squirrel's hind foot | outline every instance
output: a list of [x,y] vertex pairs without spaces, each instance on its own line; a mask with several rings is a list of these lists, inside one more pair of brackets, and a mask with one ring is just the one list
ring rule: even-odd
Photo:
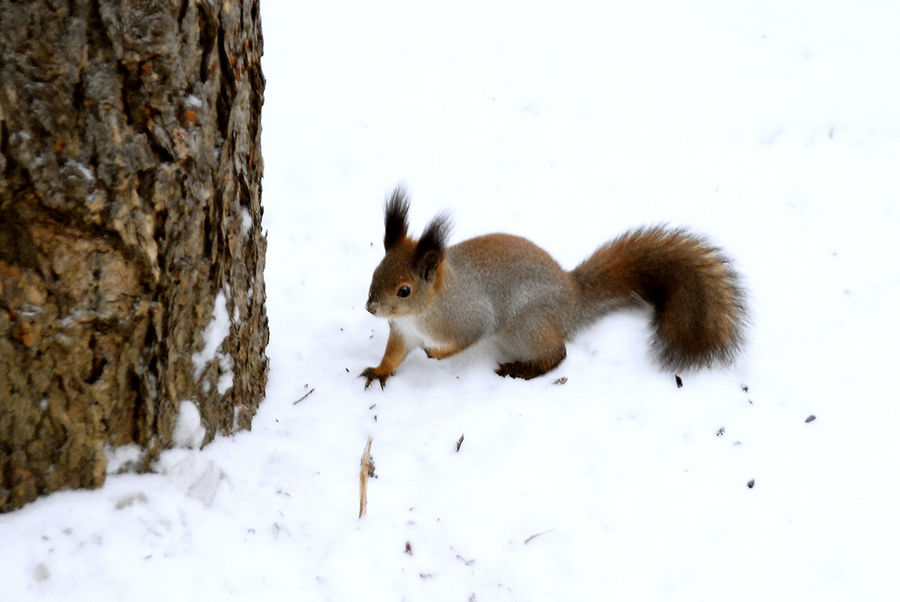
[[549,371],[557,367],[566,357],[566,347],[563,345],[549,357],[541,360],[527,361],[517,361],[500,363],[495,371],[500,376],[504,377],[508,376],[514,378],[531,379],[544,374]]

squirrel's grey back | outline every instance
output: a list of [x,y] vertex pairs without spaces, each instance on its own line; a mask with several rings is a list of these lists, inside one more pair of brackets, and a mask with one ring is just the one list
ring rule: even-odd
[[446,261],[454,282],[451,286],[463,286],[468,290],[467,294],[488,298],[492,303],[496,329],[502,329],[512,326],[511,322],[520,317],[524,311],[532,312],[544,306],[556,313],[568,323],[572,312],[576,286],[573,278],[545,251],[525,238],[507,234],[490,234],[466,240],[448,248]]

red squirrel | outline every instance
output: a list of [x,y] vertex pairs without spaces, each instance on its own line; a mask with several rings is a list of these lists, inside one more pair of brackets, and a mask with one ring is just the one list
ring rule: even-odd
[[381,364],[362,371],[366,389],[376,379],[382,388],[413,348],[422,347],[429,358],[445,359],[481,340],[492,338],[504,357],[496,370],[497,375],[530,379],[554,369],[566,356],[566,342],[579,330],[614,309],[649,304],[653,309],[653,348],[660,365],[675,370],[731,362],[742,343],[746,312],[742,287],[726,256],[702,238],[682,229],[648,227],[631,230],[600,247],[572,271],[566,271],[546,252],[525,238],[506,234],[488,234],[447,247],[450,220],[445,214],[433,218],[418,241],[408,236],[409,203],[404,189],[397,187],[385,205],[384,257],[373,273],[366,309],[372,314],[389,320],[390,332]]

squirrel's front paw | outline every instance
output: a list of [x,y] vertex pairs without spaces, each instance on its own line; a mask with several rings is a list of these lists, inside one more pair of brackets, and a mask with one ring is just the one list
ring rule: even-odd
[[364,377],[366,381],[363,389],[367,389],[374,380],[378,381],[382,390],[384,389],[386,380],[391,376],[391,373],[380,373],[376,367],[369,367],[360,374],[360,377]]

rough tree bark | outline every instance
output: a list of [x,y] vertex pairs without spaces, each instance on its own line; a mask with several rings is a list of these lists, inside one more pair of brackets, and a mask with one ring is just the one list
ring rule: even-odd
[[248,427],[264,392],[268,367],[265,349],[268,339],[263,272],[266,241],[262,233],[260,119],[264,81],[260,65],[262,42],[258,0],[209,2],[190,0],[125,0],[107,3],[94,0],[0,0],[0,512],[14,508],[61,487],[99,487],[105,479],[107,447],[137,442],[144,450],[142,469],[171,443],[180,404],[192,400],[200,411],[207,442],[217,434]]

